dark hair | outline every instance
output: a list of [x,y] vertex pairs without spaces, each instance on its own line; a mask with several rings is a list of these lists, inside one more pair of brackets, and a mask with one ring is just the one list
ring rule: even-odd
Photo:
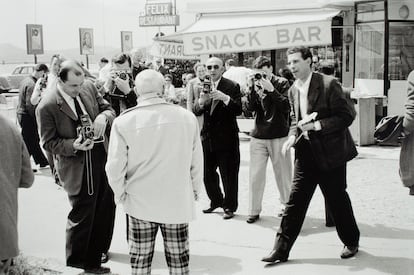
[[332,61],[324,60],[319,63],[319,67],[318,71],[326,75],[334,75],[335,71],[334,64]]
[[40,71],[44,71],[46,74],[49,70],[46,64],[40,63],[42,64],[37,64],[34,69],[34,70],[38,72]]
[[100,59],[100,62],[104,63],[108,63],[109,62],[107,58],[103,57]]
[[[301,53],[302,58],[305,60],[309,58],[310,58],[312,62],[312,53],[308,47],[300,46],[296,46],[288,49],[286,53],[288,55],[296,53]],[[312,65],[311,63],[310,65]]]
[[252,67],[256,69],[261,69],[266,66],[270,68],[272,66],[271,61],[270,59],[264,56],[258,56],[253,62]]
[[226,59],[225,65],[228,66],[235,66],[236,64],[235,60],[233,59],[228,59],[227,61]]
[[68,78],[68,73],[72,71],[76,76],[79,76],[83,74],[84,72],[81,65],[78,61],[74,60],[70,60],[72,61],[64,62],[63,65],[59,70],[58,77],[64,82],[66,82]]
[[124,53],[123,53],[115,55],[112,59],[112,62],[116,64],[124,64],[127,60],[130,68],[132,64],[131,59],[129,55]]

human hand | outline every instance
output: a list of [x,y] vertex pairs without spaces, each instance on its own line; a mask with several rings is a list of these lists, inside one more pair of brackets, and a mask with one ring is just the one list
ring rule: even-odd
[[215,89],[210,92],[211,99],[212,98],[214,100],[227,101],[230,97],[221,91]]
[[114,80],[114,82],[117,87],[120,91],[126,95],[127,94],[131,91],[131,87],[129,85],[129,80],[128,76],[126,80],[119,78],[121,77],[116,77]]
[[95,119],[93,123],[94,138],[95,137],[97,137],[98,138],[103,136],[104,135],[107,123],[107,120],[104,114],[99,114]]
[[87,139],[83,141],[82,142],[83,138],[80,134],[77,139],[74,141],[73,145],[73,149],[76,151],[87,151],[92,149],[94,145],[93,141],[91,139]]
[[285,156],[287,152],[295,143],[295,136],[291,135],[293,136],[289,136],[289,137],[284,143],[282,146],[281,152],[284,157],[285,157]]
[[198,100],[198,102],[201,108],[202,108],[206,106],[210,103],[211,103],[211,99],[210,95],[203,92],[200,92],[200,96]]

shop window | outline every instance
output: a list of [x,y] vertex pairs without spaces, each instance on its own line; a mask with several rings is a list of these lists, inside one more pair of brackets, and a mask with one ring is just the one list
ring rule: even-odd
[[357,4],[357,10],[356,8],[357,16],[357,22],[377,21],[384,20],[384,1],[382,0],[380,1],[372,1],[365,3],[361,3]]
[[360,24],[356,26],[356,43],[355,74],[355,85],[361,93],[371,95],[383,95],[384,64],[384,22],[379,22],[377,23],[370,23]]
[[390,23],[389,30],[389,80],[406,80],[408,75],[414,68],[414,22],[397,22],[395,23]]

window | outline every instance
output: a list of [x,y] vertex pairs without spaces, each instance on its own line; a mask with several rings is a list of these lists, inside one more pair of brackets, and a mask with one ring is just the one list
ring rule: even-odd
[[389,28],[389,80],[406,80],[408,75],[414,68],[414,22],[391,22]]

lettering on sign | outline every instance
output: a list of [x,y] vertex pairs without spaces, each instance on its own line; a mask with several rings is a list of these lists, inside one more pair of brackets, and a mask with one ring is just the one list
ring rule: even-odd
[[171,15],[172,13],[172,4],[170,3],[158,3],[154,4],[147,4],[145,8],[146,13],[147,17],[149,15]]
[[168,26],[179,25],[179,16],[177,15],[152,15],[150,16],[139,16],[139,26]]
[[244,51],[249,51],[275,49],[286,48],[293,46],[298,46],[302,45],[307,46],[332,44],[331,29],[331,21],[321,21],[319,22],[309,22],[286,25],[271,26],[259,28],[252,28],[236,30],[225,30],[212,32],[192,33],[184,34],[183,39],[185,46],[185,54],[192,55],[196,55],[206,53],[218,53]]
[[184,47],[183,43],[182,43],[156,41],[155,41],[151,49],[151,54],[155,56],[164,57],[162,58],[179,59],[199,59],[199,57],[193,56],[188,56],[184,55]]

